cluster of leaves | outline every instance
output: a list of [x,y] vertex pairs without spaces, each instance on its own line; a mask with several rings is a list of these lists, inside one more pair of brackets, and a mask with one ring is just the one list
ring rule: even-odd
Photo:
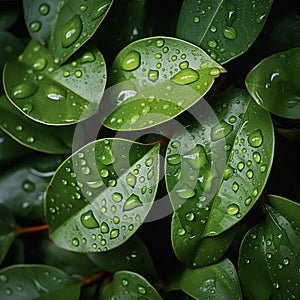
[[300,239],[298,170],[300,102],[300,18],[292,1],[266,0],[187,0],[165,1],[164,8],[158,0],[34,0],[0,1],[0,65],[3,75],[0,100],[0,265],[0,299],[9,299],[138,299],[300,299]]

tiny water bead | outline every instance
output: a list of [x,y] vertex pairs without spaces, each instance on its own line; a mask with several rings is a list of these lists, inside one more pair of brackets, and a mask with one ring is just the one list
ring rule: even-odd
[[231,204],[227,206],[226,210],[227,214],[231,215],[235,215],[238,214],[239,210],[239,206],[235,204]]
[[38,86],[34,84],[28,83],[22,83],[22,84],[15,86],[12,91],[12,94],[15,98],[20,99],[26,98],[31,96],[37,92],[38,88]]
[[195,16],[193,20],[194,23],[199,23],[200,21],[200,17],[196,16]]
[[250,134],[249,133],[248,140],[248,141],[251,146],[256,148],[262,145],[263,141],[263,138],[261,130],[259,130],[259,129],[255,131]]
[[181,85],[185,85],[190,84],[199,80],[199,73],[193,69],[189,68],[187,68],[180,71],[170,79],[177,84]]
[[42,58],[37,59],[34,63],[33,66],[33,67],[35,70],[40,71],[44,69],[45,69],[47,63],[46,59]]
[[65,48],[69,47],[75,43],[77,41],[81,34],[83,27],[81,19],[79,15],[75,15],[75,16],[70,19],[70,20],[66,22],[62,29],[62,34],[61,38],[62,46]]
[[259,153],[258,152],[254,152],[253,155],[253,159],[256,163],[260,163],[261,159],[261,157]]
[[123,279],[122,282],[123,287],[124,286],[128,286],[129,282],[127,279]]
[[138,290],[139,293],[144,295],[145,293],[146,295],[146,288],[142,286],[140,286],[139,285]]
[[119,235],[119,229],[112,229],[110,233],[110,239],[114,239],[118,237]]
[[4,283],[8,282],[8,276],[4,274],[1,274],[0,277],[0,282]]
[[79,245],[80,244],[78,239],[77,238],[73,238],[72,243],[72,244],[74,247],[78,247]]
[[185,235],[186,232],[185,229],[181,228],[177,230],[179,231],[177,232],[179,236],[181,236]]
[[243,162],[239,162],[237,166],[238,170],[241,171],[244,169],[245,165],[245,163]]
[[45,16],[46,14],[47,16],[50,10],[50,6],[48,4],[44,3],[45,4],[41,4],[39,7],[40,14]]
[[196,192],[195,191],[194,189],[187,186],[176,190],[176,194],[179,195],[177,196],[183,199],[188,199],[194,197]]
[[15,128],[16,131],[22,131],[23,130],[23,126],[21,125],[17,125]]
[[187,221],[191,221],[190,222],[194,220],[195,218],[195,216],[193,212],[188,212],[190,213],[187,213],[185,217]]
[[122,209],[124,211],[129,211],[134,209],[140,206],[143,206],[143,204],[138,195],[132,194],[126,199]]
[[167,160],[168,164],[172,165],[176,165],[181,163],[181,156],[178,154],[174,154],[169,156],[168,155]]
[[119,193],[116,192],[112,194],[112,199],[116,202],[121,202],[123,198],[123,196]]
[[40,21],[36,21],[32,22],[29,26],[31,31],[36,32],[38,32],[41,28],[42,25]]
[[235,29],[231,27],[225,27],[224,31],[223,29],[223,34],[227,39],[234,40],[236,38],[237,34]]
[[95,57],[93,53],[91,52],[85,52],[82,57],[81,59],[81,63],[86,63],[95,61]]
[[106,0],[108,1],[98,1],[98,7],[95,8],[97,9],[94,9],[91,16],[93,21],[97,19],[104,14],[107,10],[110,4],[110,0]]
[[107,223],[106,222],[102,222],[100,227],[101,233],[103,233],[104,234],[109,232],[109,227]]
[[220,123],[214,126],[211,131],[211,137],[213,141],[215,141],[225,137],[232,131],[233,127],[231,124],[229,124],[223,120],[221,120]]
[[208,43],[209,47],[214,48],[218,45],[217,44],[216,40],[210,40]]
[[122,61],[122,68],[126,71],[132,71],[136,69],[140,66],[140,53],[134,50],[131,50],[125,55]]
[[153,82],[157,81],[159,77],[159,72],[156,70],[149,70],[148,75],[148,79]]
[[128,173],[126,177],[126,180],[127,184],[133,187],[136,185],[136,178],[132,173]]
[[235,181],[232,185],[232,189],[235,193],[236,192],[239,190],[239,184],[236,182]]
[[99,226],[99,224],[96,219],[92,211],[90,209],[89,211],[81,215],[81,222],[83,225],[85,227],[89,229],[98,228]]

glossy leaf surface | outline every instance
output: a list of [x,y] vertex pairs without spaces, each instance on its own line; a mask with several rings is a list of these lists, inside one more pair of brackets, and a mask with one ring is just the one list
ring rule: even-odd
[[52,298],[71,300],[79,299],[81,282],[77,279],[71,277],[62,271],[56,268],[44,265],[14,265],[0,270],[0,297],[4,300],[12,299],[16,300],[33,299],[47,300]]
[[97,112],[99,103],[103,93],[106,81],[106,71],[104,59],[99,51],[95,48],[91,46],[87,46],[81,49],[75,55],[70,62],[62,66],[57,65],[57,62],[48,50],[31,41],[23,53],[18,61],[9,62],[4,69],[4,87],[7,95],[13,104],[23,113],[30,118],[41,123],[51,125],[64,125],[73,124],[89,117]]
[[184,292],[196,299],[210,299],[239,300],[243,299],[238,277],[237,273],[234,266],[229,259],[226,258],[218,263],[211,265],[195,269],[186,269],[181,278],[180,286]]
[[169,37],[152,37],[133,42],[121,51],[117,56],[112,65],[109,80],[109,84],[111,87],[107,92],[103,100],[108,116],[104,121],[104,125],[115,130],[136,130],[154,126],[173,118],[188,108],[195,103],[209,90],[215,79],[226,70],[213,60],[200,48],[185,41]]
[[28,118],[22,113],[8,100],[6,96],[0,96],[0,128],[16,141],[21,144],[31,149],[47,153],[56,154],[71,153],[72,143],[74,131],[74,126],[62,126],[58,128],[37,123],[34,121]]
[[177,36],[198,45],[209,53],[217,61],[221,63],[225,63],[244,53],[251,45],[255,40],[261,31],[266,20],[273,1],[271,0],[258,0],[252,1],[244,0],[240,1],[236,0],[221,0],[205,1],[184,0],[177,24]]
[[150,300],[162,300],[161,296],[158,293],[152,285],[144,278],[138,274],[128,271],[119,271],[114,274],[113,279],[111,283],[106,283],[102,288],[99,299],[104,300],[116,299],[117,300],[133,300],[137,299]]
[[284,52],[274,54],[271,56],[262,60],[255,68],[250,71],[245,80],[248,91],[258,104],[265,109],[274,114],[284,118],[299,119],[300,117],[300,90],[299,85],[300,75],[300,47],[290,49]]
[[[5,257],[18,232],[16,225],[16,223],[14,217],[8,208],[7,208],[0,203],[0,264],[1,264]],[[0,278],[0,284],[1,282],[1,276]]]
[[126,140],[112,138],[95,141],[83,147],[66,160],[59,168],[53,178],[46,194],[46,213],[49,225],[51,239],[60,246],[66,249],[79,252],[96,252],[109,250],[123,244],[139,227],[148,214],[154,200],[158,183],[159,155],[159,145],[146,145]]
[[25,19],[29,32],[33,38],[43,45],[46,45],[56,58],[61,65],[70,56],[92,36],[106,15],[114,0],[93,0],[86,4],[86,1],[70,0],[65,1],[35,0],[24,1]]
[[[229,247],[232,236],[224,233],[246,215],[260,196],[269,174],[272,163],[274,143],[273,126],[269,114],[258,106],[244,90],[229,90],[210,103],[214,111],[208,111],[204,105],[200,111],[204,114],[198,116],[198,121],[190,116],[182,124],[190,124],[185,131],[178,132],[171,140],[168,147],[166,159],[166,184],[175,213],[172,222],[172,235],[173,247],[178,258],[187,264],[192,264],[191,258],[197,257],[203,238],[224,234],[215,245],[220,244],[222,251],[226,251],[226,243]],[[256,121],[258,117],[261,121],[258,128]],[[224,237],[223,246],[221,241]]]

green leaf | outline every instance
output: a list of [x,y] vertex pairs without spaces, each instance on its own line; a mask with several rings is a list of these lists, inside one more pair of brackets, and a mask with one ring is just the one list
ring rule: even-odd
[[240,1],[236,0],[218,0],[206,1],[184,0],[177,24],[177,36],[181,38],[189,41],[201,47],[209,53],[213,59],[223,64],[237,57],[247,51],[262,30],[272,5],[273,0],[256,0],[252,1],[244,0]]
[[45,190],[47,187],[55,170],[62,161],[63,157],[59,156],[39,155],[35,154],[35,156],[29,159],[24,159],[17,164],[5,169],[1,169],[0,176],[0,188],[1,192],[0,197],[0,203],[10,209],[15,216],[28,219],[40,219],[44,218],[43,203]]
[[93,46],[86,46],[76,53],[72,60],[63,66],[59,66],[49,51],[32,41],[31,41],[19,59],[20,60],[7,63],[4,69],[4,87],[7,95],[13,104],[24,114],[35,121],[45,124],[52,125],[64,125],[73,124],[85,119],[96,113],[106,84],[106,69],[104,60],[100,52]]
[[81,281],[71,277],[62,271],[56,268],[44,265],[14,265],[0,270],[0,298],[4,300],[10,300],[13,298],[14,300],[33,299],[47,300],[54,299],[59,299],[72,300],[79,299],[80,293]]
[[109,283],[104,283],[101,289],[100,294],[99,300],[108,300],[112,299],[121,300],[136,300],[140,299],[147,300],[162,300],[161,296],[158,293],[152,285],[144,278],[138,274],[133,272],[127,271],[119,271],[114,274],[113,280]]
[[0,30],[7,30],[14,24],[17,19],[19,15],[19,11],[15,10],[1,10],[0,13]]
[[122,50],[117,56],[112,65],[109,79],[109,83],[111,87],[107,92],[103,102],[107,106],[108,116],[104,121],[104,125],[109,128],[116,130],[137,130],[151,127],[171,119],[178,115],[198,101],[211,87],[215,79],[222,73],[227,72],[219,64],[214,61],[200,48],[185,41],[169,37],[152,37],[139,40],[132,43]]
[[[209,111],[203,101],[202,115],[198,115],[198,121],[189,115],[181,123],[189,124],[187,128],[177,133],[172,138],[168,147],[166,159],[166,180],[167,188],[172,204],[181,226],[173,224],[173,230],[175,226],[182,241],[186,240],[183,236],[187,234],[199,241],[204,237],[219,235],[240,221],[249,211],[258,199],[266,183],[272,165],[274,146],[274,138],[273,125],[269,114],[258,106],[244,90],[227,90],[224,94],[210,102],[213,111]],[[192,252],[195,245],[193,241],[190,245]],[[260,120],[259,125],[256,120]],[[187,247],[187,244],[181,246]]]
[[[11,245],[16,237],[18,233],[15,220],[13,215],[9,209],[4,206],[0,203],[0,266],[4,259]],[[0,285],[1,283],[1,274],[0,276]],[[1,290],[0,288],[0,292],[1,294]]]
[[260,106],[274,114],[284,118],[296,119],[300,119],[300,90],[299,85],[300,75],[300,47],[290,49],[284,52],[274,54],[269,57],[264,59],[253,69],[249,72],[245,80],[245,83],[250,94]]
[[60,166],[52,179],[46,195],[46,213],[49,225],[50,235],[53,241],[63,248],[79,252],[96,252],[109,250],[123,244],[140,227],[147,215],[153,203],[158,183],[159,157],[159,144],[147,145],[133,142],[128,140],[116,139],[111,138],[94,141],[80,149],[70,157]]
[[[300,279],[299,273],[300,257],[299,227],[294,227],[279,211],[267,206],[266,221],[252,228],[246,235],[241,245],[239,261],[240,277],[244,292],[248,299],[289,299],[298,299],[300,294],[300,289],[298,284]],[[294,204],[295,209],[299,210],[299,204]]]
[[0,96],[0,128],[16,141],[24,146],[37,151],[54,154],[71,153],[73,137],[75,128],[72,126],[67,126],[56,128],[58,127],[49,126],[37,123],[29,118],[28,118],[15,107],[11,103],[6,96]]
[[37,0],[28,0],[24,1],[25,19],[28,30],[32,37],[43,45],[47,46],[52,53],[58,58],[58,63],[62,64],[70,56],[92,36],[106,15],[114,0],[93,0],[88,3],[84,1],[72,0],[63,1]]
[[88,256],[93,263],[98,266],[100,270],[104,270],[114,274],[117,271],[126,270],[136,272],[146,277],[155,278],[158,276],[152,261],[152,259],[146,247],[140,238],[134,235],[127,241],[122,245],[110,251],[106,252],[89,254]]
[[242,299],[242,295],[238,277],[237,273],[234,266],[229,259],[226,258],[221,261],[215,264],[195,269],[186,269],[182,276],[180,284],[183,291],[196,299],[208,299],[215,300],[213,299],[235,300]]

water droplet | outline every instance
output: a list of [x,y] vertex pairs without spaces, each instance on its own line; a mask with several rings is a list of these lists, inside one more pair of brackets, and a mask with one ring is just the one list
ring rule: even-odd
[[98,18],[104,14],[107,10],[110,4],[110,1],[100,1],[100,3],[99,3],[97,8],[93,10],[93,12],[91,16],[92,18],[92,20],[94,20]]
[[114,239],[118,237],[119,235],[119,229],[112,229],[110,233],[110,239]]
[[164,47],[163,49],[163,53],[168,53],[169,52],[169,48],[168,47]]
[[145,293],[146,295],[146,288],[142,286],[140,286],[139,285],[138,290],[139,293],[144,295]]
[[261,159],[261,157],[259,153],[258,152],[254,152],[253,154],[253,158],[256,163],[260,163]]
[[143,205],[143,204],[138,196],[134,194],[132,194],[132,195],[128,197],[125,201],[124,205],[123,206],[123,211],[128,211],[136,208]]
[[12,93],[13,96],[18,99],[21,99],[29,97],[36,93],[38,89],[38,86],[34,84],[28,83],[23,83],[13,88]]
[[273,286],[275,289],[279,289],[280,287],[279,283],[278,282],[274,282],[273,285]]
[[156,70],[149,70],[148,75],[148,79],[153,82],[157,81],[159,77],[159,72]]
[[140,66],[140,53],[136,51],[132,50],[131,49],[125,56],[122,62],[122,68],[127,71],[132,71],[136,69]]
[[79,70],[78,69],[75,73],[75,75],[78,79],[79,78],[82,76],[82,72]]
[[256,148],[257,147],[261,146],[263,142],[263,138],[262,133],[259,129],[251,133],[248,137],[248,141],[251,146]]
[[257,18],[256,16],[255,22],[258,24],[262,23],[265,19],[267,14],[265,13],[261,15],[260,14]]
[[283,261],[283,263],[286,267],[290,262],[288,258],[284,258]]
[[232,116],[229,118],[229,122],[232,123],[232,124],[236,122],[237,118],[234,116]]
[[151,109],[149,106],[145,106],[142,110],[141,114],[142,112],[142,115],[145,115],[149,113]]
[[85,175],[91,174],[90,173],[90,168],[85,166],[81,168],[82,173]]
[[33,68],[38,71],[39,71],[43,70],[46,66],[47,62],[46,59],[42,58],[37,59],[34,63],[33,66]]
[[235,193],[236,192],[239,190],[239,184],[236,182],[235,181],[232,185],[232,189]]
[[261,165],[260,168],[260,172],[262,173],[266,171],[267,167],[266,165]]
[[109,173],[110,172],[106,169],[102,169],[100,172],[100,176],[104,178],[108,177]]
[[252,201],[251,197],[248,197],[245,201],[245,205],[248,206],[250,205]]
[[136,178],[132,173],[128,173],[126,177],[126,180],[127,184],[128,184],[133,187],[135,186],[136,182]]
[[241,162],[239,162],[237,166],[238,170],[241,171],[244,169],[245,165],[245,163]]
[[52,100],[58,101],[66,98],[67,96],[67,91],[56,85],[49,85],[51,86],[47,87],[47,97]]
[[194,23],[199,23],[200,22],[200,18],[197,16],[195,16],[193,20]]
[[115,193],[112,194],[112,198],[115,202],[119,202],[122,201],[123,197],[120,193],[115,192]]
[[212,31],[210,32],[216,32],[217,30],[216,26],[211,26],[210,30]]
[[226,211],[229,215],[236,215],[239,211],[239,206],[235,204],[231,204],[227,206]]
[[5,292],[6,294],[6,295],[10,296],[14,293],[13,292],[10,288],[7,288]]
[[76,15],[73,17],[63,26],[62,31],[62,36],[61,38],[62,42],[62,46],[65,48],[69,47],[77,41],[81,34],[83,26],[82,23],[81,19],[79,15]]
[[179,68],[182,70],[187,69],[189,65],[189,62],[185,61],[183,63],[182,61],[179,65]]
[[167,157],[168,164],[169,163],[171,165],[176,165],[181,163],[181,156],[178,154],[174,154]]
[[235,39],[237,34],[235,29],[231,27],[225,27],[224,31],[223,29],[223,34],[226,38],[231,40]]
[[116,216],[114,217],[113,218],[113,223],[115,224],[119,224],[120,220],[120,218]]
[[39,21],[35,21],[33,22],[28,26],[30,26],[30,30],[34,32],[38,32],[40,30],[41,26],[41,22]]
[[190,84],[198,80],[199,78],[199,73],[193,69],[189,68],[185,68],[187,69],[182,70],[172,77],[171,80],[176,83],[181,85],[185,85]]
[[179,148],[181,145],[180,141],[176,140],[175,140],[171,142],[171,147],[175,149]]
[[124,286],[128,286],[129,282],[127,279],[123,279],[122,282],[123,287]]
[[102,180],[100,179],[101,180],[88,181],[86,182],[89,187],[94,189],[99,188],[104,184]]
[[225,170],[224,173],[224,180],[228,180],[228,178],[230,178],[234,173],[234,168],[232,168],[232,167],[228,165]]
[[20,125],[17,125],[15,128],[16,131],[22,131],[23,129],[24,128]]
[[95,218],[95,217],[92,211],[90,210],[85,213],[81,215],[81,222],[83,226],[89,229],[98,228],[99,226],[99,224]]
[[47,15],[49,13],[50,9],[49,5],[45,3],[43,5],[42,3],[39,7],[39,10],[42,16],[43,15]]
[[156,46],[160,48],[164,46],[164,40],[162,39],[157,39],[156,44]]
[[248,170],[246,174],[249,179],[252,179],[254,174],[252,170]]
[[79,240],[77,238],[73,238],[72,243],[72,244],[74,247],[78,247],[79,245]]
[[209,47],[214,48],[218,45],[217,44],[216,40],[210,40],[208,43]]
[[179,236],[183,236],[186,232],[183,228],[178,229],[178,232],[177,232]]
[[217,140],[226,137],[232,130],[233,128],[234,127],[223,120],[221,120],[219,124],[216,125],[212,128],[211,135],[212,140],[215,141]]
[[191,222],[192,221],[194,220],[195,216],[193,212],[190,212],[185,215],[186,220]]
[[0,282],[4,283],[8,282],[8,276],[4,274],[1,274],[0,277]]
[[208,160],[204,149],[202,145],[197,144],[196,147],[184,155],[183,156],[184,160],[188,162],[193,168],[199,170],[197,169],[202,168],[208,164]]
[[266,242],[266,243],[268,246],[272,245],[272,242],[269,238]]
[[91,62],[95,61],[95,57],[93,53],[91,52],[85,52],[82,57],[81,59],[81,63],[84,63]]
[[107,223],[106,222],[102,222],[100,227],[101,233],[103,233],[104,234],[109,232],[109,227]]
[[151,167],[153,163],[153,159],[154,158],[150,157],[146,160],[145,164],[147,167]]
[[181,198],[184,199],[193,198],[191,197],[195,196],[195,190],[192,188],[187,186],[176,190],[177,195]]
[[116,180],[112,179],[108,181],[108,185],[111,187],[117,186],[115,185],[117,184]]

